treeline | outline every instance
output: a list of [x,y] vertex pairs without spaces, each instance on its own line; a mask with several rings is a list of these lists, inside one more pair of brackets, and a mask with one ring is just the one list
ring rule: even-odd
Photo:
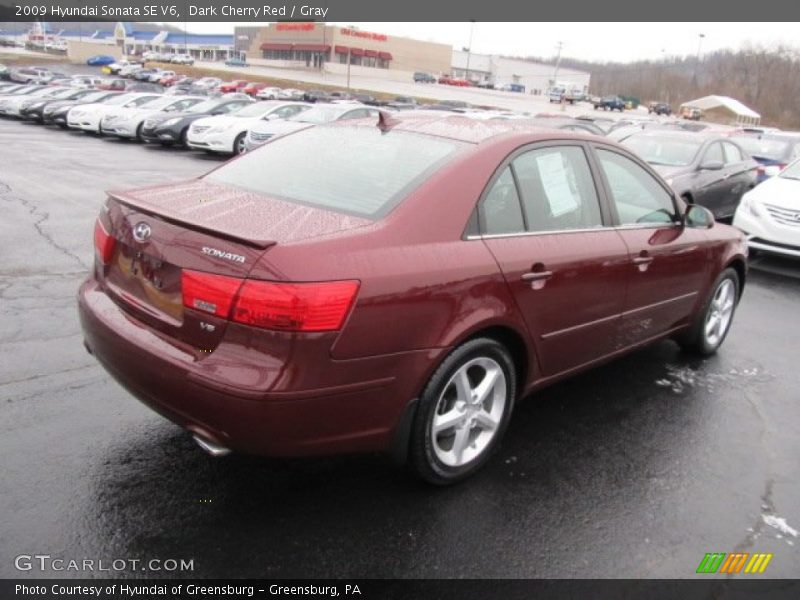
[[[669,102],[675,111],[681,103],[710,94],[729,96],[737,99],[762,115],[762,124],[800,129],[800,51],[795,48],[779,46],[769,48],[749,45],[737,51],[721,50],[701,55],[699,62],[695,56],[683,57],[671,57],[656,61],[648,60],[629,63],[604,63],[563,58],[560,66],[579,69],[591,72],[591,92],[598,95],[617,94],[639,98],[643,102],[656,100]],[[531,59],[527,59],[553,64],[553,60]]]

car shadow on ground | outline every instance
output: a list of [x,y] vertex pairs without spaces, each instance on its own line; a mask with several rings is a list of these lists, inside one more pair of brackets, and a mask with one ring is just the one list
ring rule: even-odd
[[233,455],[219,460],[204,455],[182,430],[153,416],[131,431],[120,432],[119,441],[98,454],[103,462],[92,466],[93,506],[81,508],[81,518],[97,527],[96,539],[106,540],[112,555],[195,557],[200,576],[325,577],[334,572],[341,577],[369,574],[373,577],[416,576],[470,576],[469,564],[483,554],[481,546],[501,544],[521,526],[545,545],[534,549],[538,560],[525,559],[525,565],[499,563],[482,568],[480,576],[541,576],[553,570],[544,546],[563,537],[566,523],[587,527],[598,502],[627,514],[640,512],[649,501],[653,479],[663,474],[665,458],[680,462],[691,460],[693,440],[703,438],[703,390],[688,389],[680,395],[656,382],[665,377],[665,364],[691,372],[704,370],[709,362],[686,358],[673,342],[664,342],[534,394],[518,405],[502,447],[485,469],[473,478],[451,488],[430,487],[378,455],[283,460]]

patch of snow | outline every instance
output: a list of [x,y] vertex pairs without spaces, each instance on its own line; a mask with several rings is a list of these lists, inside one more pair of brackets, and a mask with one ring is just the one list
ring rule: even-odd
[[786,519],[772,515],[762,515],[762,519],[767,525],[776,529],[784,534],[790,535],[793,537],[798,537],[798,531],[787,524]]

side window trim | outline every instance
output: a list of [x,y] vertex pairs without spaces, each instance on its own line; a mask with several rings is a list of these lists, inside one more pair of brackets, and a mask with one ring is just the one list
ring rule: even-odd
[[[618,226],[618,222],[609,209],[609,204],[603,182],[597,178],[603,174],[595,163],[594,151],[590,144],[582,140],[564,138],[530,143],[520,146],[507,155],[497,167],[481,192],[474,210],[465,226],[462,239],[478,239],[484,237],[494,237],[494,234],[486,233],[486,226],[482,206],[488,194],[497,180],[503,173],[506,167],[510,167],[526,231],[510,234],[498,234],[504,237],[539,235],[549,235],[559,233],[574,233],[584,231],[603,231],[604,229]],[[601,228],[533,232],[529,230],[528,220],[521,193],[517,176],[511,163],[520,155],[533,150],[562,146],[576,146],[582,149],[591,173],[603,224]]]
[[[613,146],[595,142],[592,142],[592,148],[593,160],[596,161],[594,165],[597,170],[596,177],[603,189],[603,195],[613,220],[612,226],[616,228],[625,228],[630,226],[622,224],[613,197],[610,185],[600,162],[600,158],[597,154],[597,150],[602,150],[612,152],[630,160],[642,167],[647,172],[648,172],[659,185],[669,196],[671,200],[675,217],[679,219],[681,214],[674,190],[664,185],[660,177],[654,175],[654,171],[648,164],[634,156]],[[661,224],[660,227],[672,227],[680,223],[676,221],[671,224]],[[643,226],[656,228],[660,225],[656,223]]]

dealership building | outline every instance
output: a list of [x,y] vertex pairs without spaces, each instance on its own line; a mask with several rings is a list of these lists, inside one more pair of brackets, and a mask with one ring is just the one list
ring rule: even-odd
[[[237,50],[241,49],[249,62],[266,66],[293,68],[310,68],[339,73],[346,70],[388,78],[405,78],[413,71],[424,71],[436,74],[449,73],[451,67],[452,49],[450,45],[362,30],[355,27],[345,27],[313,22],[281,22],[257,29],[237,26],[234,37],[237,41]],[[248,45],[246,50],[240,46],[240,40],[245,40]]]
[[510,84],[522,85],[526,94],[541,95],[547,93],[548,88],[556,84],[562,84],[571,89],[578,89],[588,93],[590,81],[590,73],[536,62],[501,57],[496,55],[487,55],[456,50],[452,51],[452,76],[467,79],[483,84],[490,83],[497,87]]

